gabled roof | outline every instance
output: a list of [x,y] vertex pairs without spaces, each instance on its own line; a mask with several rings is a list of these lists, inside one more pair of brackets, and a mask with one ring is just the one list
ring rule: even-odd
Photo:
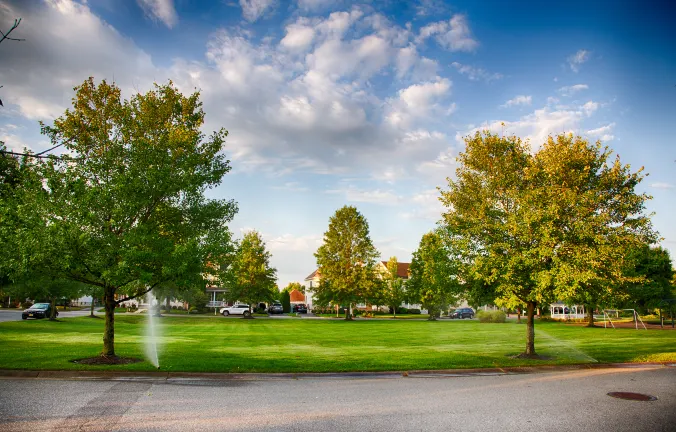
[[[409,277],[409,269],[410,263],[397,262],[397,276],[404,279],[408,279]],[[381,262],[387,269],[387,266],[388,262],[386,261],[381,261]]]
[[303,280],[306,281],[312,280],[316,277],[318,277],[320,276],[319,269],[317,269],[308,276]]
[[301,292],[295,289],[289,293],[290,295],[290,302],[304,302],[305,300],[305,295]]

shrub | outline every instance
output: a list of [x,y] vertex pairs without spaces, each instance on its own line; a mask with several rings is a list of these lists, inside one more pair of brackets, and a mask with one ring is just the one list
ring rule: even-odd
[[498,310],[496,311],[477,311],[476,315],[480,322],[485,323],[502,323],[506,322],[506,314],[502,311]]
[[407,312],[409,314],[421,314],[421,310],[420,309],[412,308],[410,309],[408,309]]
[[178,310],[183,311],[184,309],[184,307],[180,305],[175,308]]
[[173,305],[171,307],[172,310],[177,310],[177,306]]
[[396,313],[399,314],[405,314],[409,313],[409,310],[407,308],[403,307],[397,307],[396,309]]
[[33,306],[33,303],[29,301],[26,301],[21,304],[21,307],[25,309]]

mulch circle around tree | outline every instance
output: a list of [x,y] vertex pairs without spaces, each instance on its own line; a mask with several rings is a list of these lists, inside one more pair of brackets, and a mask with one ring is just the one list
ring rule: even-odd
[[93,357],[81,359],[71,360],[71,362],[76,364],[93,365],[120,365],[138,363],[143,361],[143,359],[135,358],[112,356],[97,356]]

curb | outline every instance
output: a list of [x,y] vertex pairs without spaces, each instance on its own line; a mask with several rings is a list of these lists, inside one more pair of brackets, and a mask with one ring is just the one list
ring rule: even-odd
[[599,369],[653,369],[671,367],[676,367],[676,363],[666,362],[654,362],[652,363],[618,363],[574,365],[552,365],[494,368],[398,371],[368,372],[308,373],[211,373],[189,372],[119,371],[84,371],[50,370],[41,371],[25,370],[0,370],[0,378],[39,379],[72,379],[95,380],[143,380],[166,381],[202,381],[206,380],[221,381],[258,381],[281,380],[318,379],[392,379],[415,378],[442,378],[480,376],[494,376],[548,373],[552,372]]

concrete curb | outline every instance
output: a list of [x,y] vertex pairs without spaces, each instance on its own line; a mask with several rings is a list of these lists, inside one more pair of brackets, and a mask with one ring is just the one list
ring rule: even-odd
[[140,371],[79,371],[57,370],[34,371],[30,370],[0,370],[0,378],[41,379],[121,380],[187,381],[197,381],[212,380],[216,381],[231,380],[245,380],[252,381],[275,380],[322,379],[340,380],[345,379],[373,379],[462,377],[477,376],[494,376],[544,373],[562,371],[568,371],[598,369],[652,369],[670,367],[676,367],[676,364],[670,362],[654,363],[623,363],[568,365],[553,365],[474,369],[421,370],[405,371],[322,373],[219,373]]

